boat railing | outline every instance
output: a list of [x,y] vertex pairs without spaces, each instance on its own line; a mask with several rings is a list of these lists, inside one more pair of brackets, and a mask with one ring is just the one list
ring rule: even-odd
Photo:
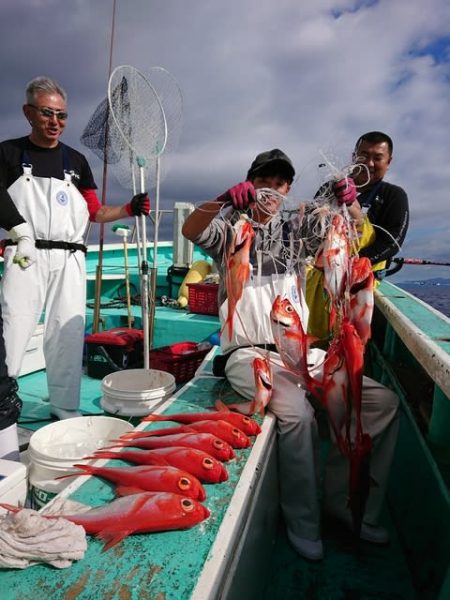
[[[409,361],[408,377],[417,376],[421,371],[426,374],[430,393],[428,414],[421,413],[424,418],[427,440],[433,445],[444,448],[450,453],[450,319],[445,315],[418,298],[390,283],[384,281],[380,289],[375,292],[375,304],[387,323],[381,350],[389,363],[398,365],[403,359]],[[426,401],[423,397],[420,401]]]

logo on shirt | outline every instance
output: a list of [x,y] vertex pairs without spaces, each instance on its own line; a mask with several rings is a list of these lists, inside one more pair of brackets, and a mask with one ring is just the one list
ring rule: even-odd
[[62,190],[56,193],[56,200],[61,206],[65,206],[68,204],[69,200],[68,194],[64,191]]

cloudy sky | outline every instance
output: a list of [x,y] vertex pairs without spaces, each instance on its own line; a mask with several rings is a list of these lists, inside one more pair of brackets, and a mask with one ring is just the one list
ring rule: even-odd
[[[183,98],[182,127],[179,145],[161,157],[166,173],[161,186],[162,206],[169,208],[176,201],[200,202],[210,199],[244,178],[250,162],[259,151],[279,146],[292,158],[299,176],[291,193],[293,202],[310,199],[325,175],[318,166],[326,156],[338,169],[349,163],[353,145],[360,134],[370,130],[383,130],[394,139],[394,159],[387,179],[405,188],[410,199],[411,226],[401,255],[450,262],[449,207],[450,180],[449,151],[450,82],[450,3],[446,0],[155,0],[117,0],[112,66],[131,64],[147,76],[155,65],[167,69],[177,82]],[[69,94],[69,118],[63,140],[86,154],[101,189],[103,168],[99,159],[79,142],[81,134],[95,108],[107,93],[113,0],[2,0],[0,10],[0,54],[3,92],[0,96],[0,139],[18,137],[29,132],[21,111],[26,83],[36,75],[48,75],[60,81]],[[405,267],[397,280],[450,275],[450,268]],[[114,205],[130,197],[130,191],[119,186],[112,172],[107,179],[108,201]]]

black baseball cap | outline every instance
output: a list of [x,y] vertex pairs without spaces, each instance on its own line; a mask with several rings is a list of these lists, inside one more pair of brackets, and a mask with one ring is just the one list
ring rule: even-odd
[[252,163],[247,175],[247,180],[252,179],[257,175],[268,174],[278,174],[287,178],[290,183],[293,181],[295,174],[295,170],[290,159],[284,152],[279,149],[272,149],[258,154]]

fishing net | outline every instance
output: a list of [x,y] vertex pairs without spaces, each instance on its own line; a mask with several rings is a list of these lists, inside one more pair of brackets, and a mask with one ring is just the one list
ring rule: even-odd
[[148,78],[157,94],[163,110],[166,124],[167,136],[164,151],[164,161],[161,161],[161,165],[160,182],[164,180],[171,164],[168,160],[175,151],[177,149],[182,130],[182,116],[183,100],[180,88],[174,77],[165,69],[161,67],[154,67],[150,69]]
[[[167,126],[165,116],[161,102],[154,88],[145,76],[132,66],[119,66],[112,73],[109,80],[108,93],[109,109],[116,128],[120,135],[126,147],[122,153],[121,160],[116,164],[114,169],[119,180],[126,187],[135,187],[137,169],[139,170],[140,184],[140,191],[147,189],[154,189],[157,184],[157,175],[158,159],[165,149],[167,138]],[[111,143],[118,143],[114,134],[111,139]]]
[[81,142],[95,153],[100,159],[113,167],[113,173],[121,185],[125,188],[137,191],[139,178],[141,191],[154,189],[157,184],[157,159],[165,149],[167,141],[167,129],[165,116],[160,99],[151,83],[136,68],[129,66],[119,66],[112,72],[108,86],[108,97],[98,105],[81,136]]

